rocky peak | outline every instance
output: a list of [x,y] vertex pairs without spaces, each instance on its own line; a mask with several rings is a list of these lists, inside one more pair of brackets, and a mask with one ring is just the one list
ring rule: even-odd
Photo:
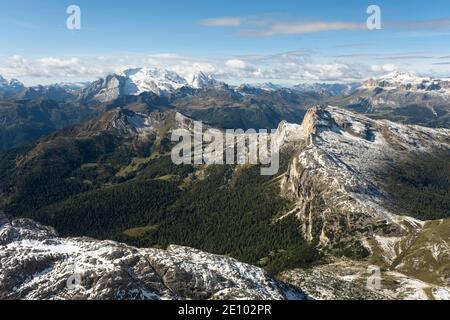
[[385,206],[388,195],[384,194],[381,187],[382,179],[376,169],[410,154],[427,152],[435,147],[448,148],[450,131],[445,129],[432,129],[415,126],[407,126],[385,121],[378,121],[335,107],[315,107],[307,112],[300,130],[306,145],[296,154],[282,183],[282,191],[285,196],[295,201],[297,205],[296,213],[301,222],[303,232],[310,241],[317,240],[324,246],[336,245],[335,241],[343,243],[348,239],[352,241],[366,234],[401,235],[405,229],[402,225],[411,223],[411,219],[400,217]]
[[187,78],[187,80],[190,86],[195,89],[202,89],[208,87],[213,87],[219,84],[220,83],[216,80],[215,80],[213,76],[209,74],[205,74],[204,72],[199,72],[195,74],[194,74]]
[[325,108],[321,106],[316,106],[309,109],[305,115],[304,119],[302,123],[302,127],[304,131],[305,137],[307,137],[318,134],[322,130],[337,130],[337,127],[329,111]]
[[19,81],[15,79],[12,79],[9,81],[0,75],[0,93],[3,93],[9,95],[17,94],[25,90],[25,86]]
[[8,83],[8,82],[5,78],[0,75],[0,87],[6,86]]
[[95,81],[82,90],[80,98],[83,102],[108,102],[118,98],[123,94],[123,89],[125,84],[126,78],[113,74]]
[[187,85],[187,81],[176,73],[172,71],[154,68],[137,68],[125,70],[121,75],[126,78],[126,84],[125,93],[130,95],[139,94],[143,92],[152,92],[157,94],[161,94],[169,92]]

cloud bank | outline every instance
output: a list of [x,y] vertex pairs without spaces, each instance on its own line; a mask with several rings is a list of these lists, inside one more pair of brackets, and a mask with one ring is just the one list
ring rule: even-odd
[[341,61],[337,59],[329,61],[319,61],[312,51],[300,50],[271,55],[256,55],[240,56],[217,59],[204,59],[182,56],[172,53],[163,53],[140,56],[109,57],[105,56],[87,58],[69,57],[71,58],[44,57],[36,59],[31,59],[17,55],[4,59],[0,64],[0,74],[8,78],[31,79],[33,83],[49,83],[63,81],[93,80],[111,73],[120,73],[127,68],[142,67],[153,67],[162,68],[174,71],[186,77],[201,71],[212,75],[218,79],[237,84],[241,83],[274,82],[284,84],[293,84],[301,82],[332,81],[358,81],[379,73],[381,74],[396,68],[393,64],[378,65]]

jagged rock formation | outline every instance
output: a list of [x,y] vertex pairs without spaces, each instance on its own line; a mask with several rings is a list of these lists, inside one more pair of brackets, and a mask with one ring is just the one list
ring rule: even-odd
[[331,246],[369,234],[400,236],[408,232],[409,228],[417,228],[417,223],[412,219],[399,217],[387,209],[385,205],[389,198],[382,190],[383,177],[378,174],[378,168],[411,153],[432,151],[433,147],[447,148],[450,140],[450,131],[443,129],[431,129],[414,126],[405,126],[386,121],[377,121],[334,107],[316,107],[309,110],[297,134],[302,134],[306,145],[294,158],[282,183],[282,189],[285,196],[295,201],[297,205],[296,211],[301,222],[304,234],[310,240],[317,240],[324,246]]
[[84,102],[108,102],[118,98],[125,93],[126,78],[113,74],[115,75],[109,75],[94,82],[82,90],[79,99]]
[[171,246],[166,250],[154,249],[140,249],[109,241],[101,241],[85,238],[59,238],[52,228],[43,226],[31,220],[19,220],[9,221],[5,218],[0,218],[0,299],[242,299],[302,299],[307,298],[303,293],[271,278],[262,270],[227,257],[213,255],[185,247]]
[[[359,262],[345,260],[315,268],[309,271],[295,270],[284,274],[283,279],[295,284],[301,284],[309,294],[316,298],[327,299],[331,298],[344,299],[352,298],[377,299],[378,294],[387,299],[448,299],[450,292],[450,249],[448,220],[430,221],[423,222],[409,217],[400,216],[391,205],[391,195],[386,193],[383,187],[386,177],[380,168],[392,165],[404,158],[413,157],[420,154],[431,154],[438,149],[450,152],[450,129],[433,129],[416,126],[406,126],[387,121],[378,121],[335,107],[316,107],[308,111],[301,126],[283,124],[279,129],[279,139],[285,143],[287,138],[303,136],[303,146],[297,151],[281,184],[283,195],[295,202],[295,209],[290,212],[298,217],[303,233],[309,241],[316,242],[325,250],[360,249],[367,250],[368,256]],[[370,265],[374,265],[382,270],[383,290],[366,290],[365,283]]]

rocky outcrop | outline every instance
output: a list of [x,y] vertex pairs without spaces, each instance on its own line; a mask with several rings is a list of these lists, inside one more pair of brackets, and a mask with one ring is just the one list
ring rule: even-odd
[[79,98],[79,100],[86,103],[93,102],[110,102],[124,94],[126,81],[126,77],[115,75],[109,75],[106,77],[95,81],[81,91]]
[[0,299],[137,299],[141,300],[152,299],[305,299],[306,295],[272,278],[262,269],[245,264],[228,257],[214,255],[189,248],[177,246],[169,246],[167,250],[153,249],[140,249],[109,241],[101,241],[85,238],[59,238],[52,228],[43,226],[31,220],[10,220],[0,217]]
[[427,152],[435,147],[449,148],[450,130],[425,128],[416,126],[405,126],[386,121],[377,121],[336,107],[315,107],[308,111],[301,128],[305,145],[294,157],[282,182],[282,194],[296,203],[296,213],[301,223],[303,233],[309,241],[317,241],[323,246],[337,246],[347,242],[352,242],[367,235],[400,236],[407,234],[411,229],[418,228],[418,224],[412,219],[400,217],[386,207],[389,197],[382,190],[383,177],[377,169],[408,154]]

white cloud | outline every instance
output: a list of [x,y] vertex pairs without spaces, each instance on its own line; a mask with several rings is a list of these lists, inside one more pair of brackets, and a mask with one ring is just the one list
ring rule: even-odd
[[206,19],[200,21],[200,24],[204,26],[215,27],[237,27],[241,25],[243,21],[242,19],[234,17],[220,17],[216,18],[212,18]]
[[50,57],[45,57],[47,58],[42,58],[38,60],[43,66],[53,67],[58,68],[69,68],[74,66],[78,66],[80,64],[80,60],[77,58],[65,59],[61,59]]
[[[121,73],[125,68],[148,67],[163,68],[174,71],[187,78],[200,71],[211,74],[218,79],[233,84],[264,82],[270,82],[286,84],[293,84],[301,82],[342,81],[356,81],[388,73],[398,69],[412,71],[420,73],[431,73],[433,65],[425,64],[421,66],[414,65],[410,68],[402,61],[396,60],[396,64],[390,63],[371,64],[372,59],[338,59],[327,56],[322,56],[306,49],[282,53],[267,55],[250,55],[216,58],[199,58],[174,54],[131,55],[125,56],[107,56],[87,58],[78,58],[44,57],[37,59],[31,59],[17,55],[0,61],[0,75],[9,78],[17,78],[22,81],[35,83],[47,83],[63,81],[82,81],[91,80],[113,73]],[[443,65],[434,67],[442,72],[449,69]],[[426,61],[432,63],[434,60]]]
[[[29,60],[20,56],[14,56],[8,59],[4,63],[0,63],[0,73],[6,77],[23,78],[46,78],[50,80],[57,79],[82,79],[90,80],[111,73],[121,73],[125,68],[144,67],[152,67],[165,68],[176,72],[185,77],[189,77],[200,71],[211,74],[219,79],[232,83],[274,81],[272,82],[293,83],[305,81],[336,81],[355,80],[363,77],[373,71],[370,66],[354,65],[343,63],[316,63],[310,53],[300,50],[274,55],[263,56],[265,55],[246,56],[246,58],[214,59],[200,59],[170,54],[161,54],[136,57],[107,57],[87,59],[72,58],[66,59],[51,57]],[[40,79],[35,81],[41,83]]]
[[397,69],[397,67],[393,64],[385,64],[383,65],[373,65],[371,66],[371,70],[378,73],[382,72],[386,73],[396,71]]
[[[269,36],[282,35],[291,35],[312,33],[329,31],[350,30],[367,30],[366,20],[362,19],[359,21],[331,21],[327,20],[309,21],[280,21],[267,19],[231,17],[218,17],[205,19],[200,21],[200,25],[211,27],[230,27],[239,28],[240,34]],[[442,19],[432,19],[417,21],[388,21],[384,22],[385,26],[392,29],[408,30],[412,30],[411,36],[441,36],[448,35],[447,30],[450,26],[450,18],[444,18]],[[419,30],[426,30],[429,32],[422,33],[416,31]],[[409,36],[404,33],[403,36]]]
[[341,30],[362,30],[367,29],[365,21],[357,22],[335,21],[278,21],[258,19],[253,19],[233,17],[220,17],[205,19],[200,21],[200,25],[211,27],[241,27],[241,33],[267,36],[282,35],[290,35]]
[[15,55],[6,59],[0,65],[0,73],[8,77],[13,78],[31,77],[34,78],[84,78],[88,77],[90,78],[105,74],[111,70],[110,68],[106,68],[93,62],[83,63],[77,58],[64,59],[51,57],[42,57],[44,58],[30,60],[19,55]]
[[157,53],[159,54],[154,54],[150,55],[150,57],[158,59],[176,59],[180,57],[175,53]]
[[270,26],[260,31],[259,34],[266,36],[280,35],[287,34],[287,35],[311,33],[327,31],[346,30],[363,30],[367,28],[365,23],[344,22],[336,21],[319,21],[315,22],[279,22],[271,24]]
[[236,69],[246,69],[247,65],[246,64],[243,60],[236,59],[233,59],[226,61],[225,65],[228,67]]

